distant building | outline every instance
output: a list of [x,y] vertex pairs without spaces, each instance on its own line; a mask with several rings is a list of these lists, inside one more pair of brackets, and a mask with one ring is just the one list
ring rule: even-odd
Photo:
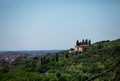
[[75,51],[81,52],[85,51],[89,46],[90,48],[90,45],[81,45],[79,46],[75,46]]
[[69,51],[69,53],[82,52],[87,51],[85,50],[91,46],[91,40],[86,39],[86,40],[83,39],[80,43],[77,39],[76,43],[75,48],[71,48]]
[[86,49],[90,47],[91,43],[91,40],[86,39],[85,41],[83,38],[82,42],[79,42],[77,39],[76,45],[74,51],[81,52],[86,51]]

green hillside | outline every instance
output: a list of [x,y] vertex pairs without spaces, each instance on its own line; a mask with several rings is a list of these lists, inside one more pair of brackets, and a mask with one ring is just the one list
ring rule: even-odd
[[69,50],[63,51],[61,51],[55,54],[51,54],[41,55],[29,58],[23,57],[18,58],[18,59],[10,64],[0,66],[0,81],[119,81],[120,79],[120,39],[116,39],[118,40],[111,41],[107,40],[108,41],[103,41],[97,42],[91,45],[91,47],[86,50],[87,51],[81,53],[79,52],[69,54],[68,51]]

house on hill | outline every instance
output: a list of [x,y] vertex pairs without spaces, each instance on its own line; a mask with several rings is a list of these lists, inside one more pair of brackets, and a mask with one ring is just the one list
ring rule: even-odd
[[86,50],[86,49],[90,47],[91,43],[91,40],[86,39],[85,41],[83,38],[82,42],[80,42],[77,40],[75,48],[75,51],[82,52]]
[[83,39],[80,43],[77,39],[76,44],[74,50],[73,49],[69,51],[69,53],[76,52],[82,52],[87,51],[85,50],[91,46],[91,40],[86,39],[86,40]]

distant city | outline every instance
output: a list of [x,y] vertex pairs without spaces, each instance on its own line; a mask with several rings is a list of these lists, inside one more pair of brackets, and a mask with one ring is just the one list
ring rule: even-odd
[[47,53],[52,54],[53,54],[62,50],[33,50],[31,51],[0,51],[0,65],[5,64],[6,64],[10,63],[14,61],[19,57],[23,57],[27,58],[36,56],[37,55],[49,54]]

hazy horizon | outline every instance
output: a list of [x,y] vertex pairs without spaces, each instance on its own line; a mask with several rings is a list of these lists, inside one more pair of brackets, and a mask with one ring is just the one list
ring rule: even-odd
[[0,0],[0,51],[11,50],[41,50],[68,49],[74,47],[77,40],[81,41],[83,39],[91,39],[92,42],[95,42],[103,40],[113,40],[119,38],[120,38],[120,9],[120,1],[118,0],[66,0]]

